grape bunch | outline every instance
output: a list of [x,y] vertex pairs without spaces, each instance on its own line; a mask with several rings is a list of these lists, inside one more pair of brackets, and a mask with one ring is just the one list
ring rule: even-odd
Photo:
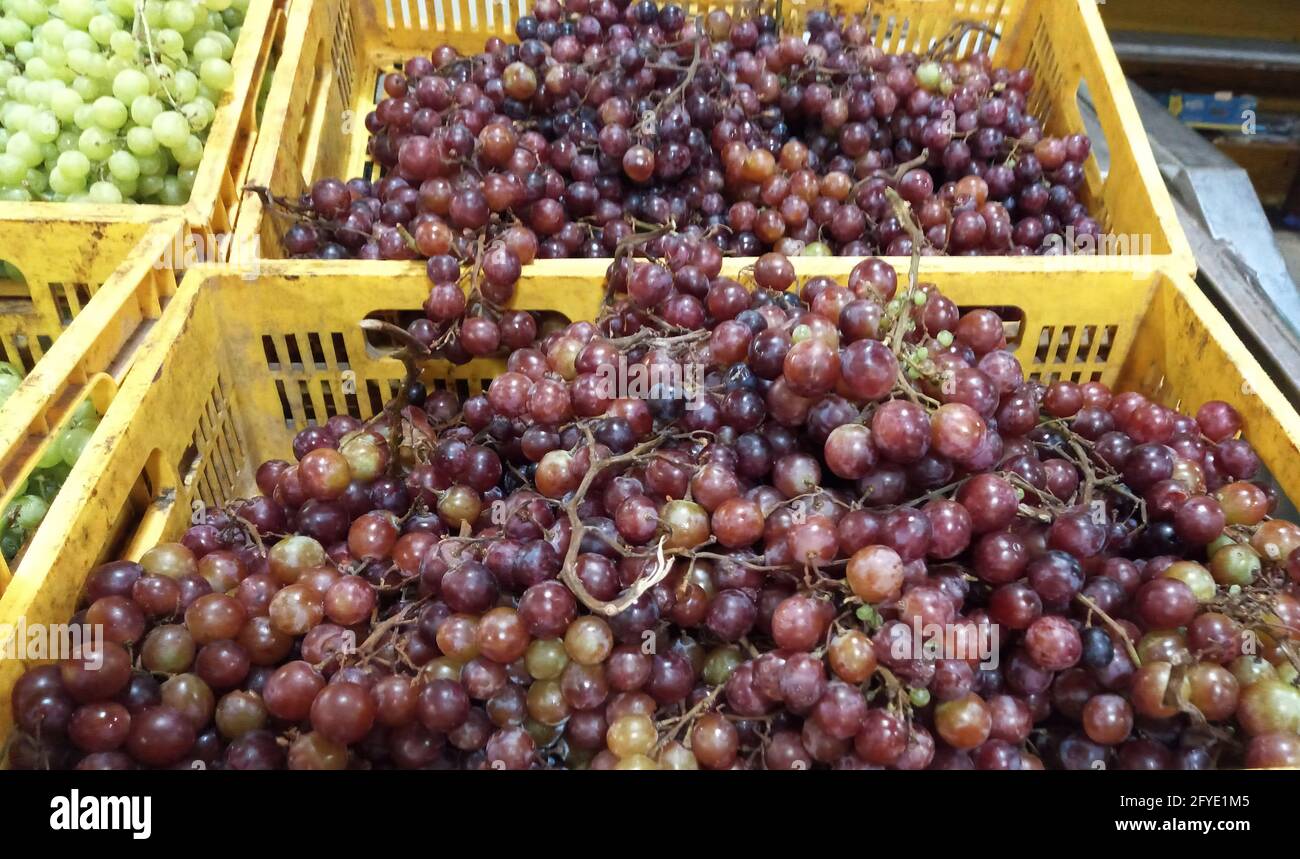
[[189,198],[208,132],[223,94],[233,86],[234,74],[230,62],[250,0],[34,0],[2,0],[0,10],[0,201],[139,202],[181,205]]
[[[32,472],[17,490],[14,498],[0,513],[0,551],[6,562],[12,562],[43,520],[51,504],[99,423],[100,418],[91,400],[83,400],[73,411],[68,421],[45,450]],[[0,407],[17,385],[18,375],[7,372],[14,368],[0,361]]]
[[768,252],[737,278],[721,276],[718,240],[661,234],[609,267],[607,307],[598,319],[547,329],[514,310],[506,369],[469,398],[423,384],[426,342],[396,325],[386,329],[409,369],[399,396],[370,422],[339,414],[293,437],[293,460],[268,460],[253,475],[260,494],[199,513],[179,540],[89,571],[78,621],[104,633],[59,662],[32,668],[12,688],[14,767],[299,769],[1180,768],[1299,766],[1300,526],[1272,516],[1278,503],[1233,407],[1213,400],[1189,415],[1097,381],[1027,381],[994,311],[960,309],[937,289],[869,257],[844,281],[799,278],[788,256]]
[[[505,244],[522,265],[538,258],[609,257],[636,232],[668,227],[712,234],[725,253],[736,255],[909,255],[918,242],[922,253],[1019,255],[1089,251],[1102,231],[1080,199],[1091,142],[1085,135],[1049,136],[1028,108],[1035,80],[1029,69],[994,69],[987,54],[949,58],[962,33],[957,30],[928,54],[887,55],[871,42],[864,21],[813,9],[806,17],[807,36],[781,32],[775,16],[717,11],[692,19],[677,5],[641,0],[541,0],[516,24],[517,44],[492,37],[480,53],[467,57],[445,44],[383,77],[381,99],[366,119],[370,153],[383,178],[321,179],[300,199],[276,201],[296,216],[282,238],[290,256],[374,259],[474,258],[475,243]],[[886,189],[896,190],[917,212],[923,233],[911,235],[888,202]]]

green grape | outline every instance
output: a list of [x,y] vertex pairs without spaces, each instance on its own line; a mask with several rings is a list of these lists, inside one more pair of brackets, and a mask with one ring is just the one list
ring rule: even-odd
[[95,39],[87,32],[83,30],[75,30],[67,32],[62,41],[62,46],[65,51],[69,51],[75,49],[80,48],[92,51],[97,51],[97,45]]
[[94,127],[93,114],[93,106],[88,104],[83,104],[74,111],[73,123],[80,129],[84,130]]
[[140,174],[140,168],[137,160],[131,153],[124,151],[113,152],[108,161],[108,169],[113,179],[125,182],[135,182]]
[[126,137],[127,149],[136,156],[147,156],[152,155],[158,151],[159,145],[150,127],[134,127],[128,130]]
[[213,58],[202,61],[200,68],[200,77],[204,84],[214,89],[223,91],[231,87],[234,82],[234,74],[232,66],[223,59]]
[[58,146],[53,142],[41,143],[42,155],[42,162],[51,167],[56,161],[60,152]]
[[0,552],[7,562],[12,562],[25,541],[24,535],[16,529],[8,529],[0,533]]
[[89,424],[97,423],[100,417],[93,402],[89,399],[84,399],[73,409],[69,419],[69,425],[73,427],[83,427]]
[[32,168],[27,171],[23,181],[29,191],[33,194],[43,194],[47,189],[48,185],[46,173],[42,171]]
[[16,375],[0,375],[0,397],[7,399],[19,386],[21,379]]
[[150,82],[148,76],[138,69],[128,68],[117,73],[114,78],[112,86],[113,95],[121,102],[125,104],[132,103],[136,98],[147,95],[150,90]]
[[[37,469],[41,470],[52,468],[62,463],[62,455],[59,446],[56,442],[47,445],[37,463]],[[39,475],[34,475],[32,479],[33,483],[37,482]]]
[[50,105],[55,117],[62,122],[69,122],[74,120],[75,112],[84,102],[76,90],[70,87],[64,86],[55,91],[50,98]]
[[113,138],[111,134],[99,127],[91,127],[83,131],[79,139],[78,146],[81,152],[93,161],[102,161],[108,158],[113,150]]
[[95,124],[101,128],[109,130],[117,130],[124,126],[128,120],[129,114],[127,107],[118,99],[106,95],[96,100],[93,105]]
[[184,144],[189,136],[189,124],[181,113],[171,110],[160,113],[151,124],[152,131],[160,144],[169,148],[180,146]]
[[214,12],[223,12],[231,7],[231,0],[203,0],[205,8]]
[[131,103],[131,119],[138,126],[150,127],[153,121],[164,109],[162,102],[154,96],[145,94],[137,96]]
[[82,175],[73,175],[58,166],[48,172],[49,187],[58,194],[68,195],[84,190],[86,177]]
[[21,42],[29,39],[31,34],[30,26],[21,20],[13,18],[0,18],[0,44],[12,48]]
[[55,76],[55,70],[43,56],[38,56],[34,55],[27,59],[25,69],[25,73],[29,80],[38,81],[42,81]]
[[[40,523],[46,514],[49,506],[42,498],[32,495],[21,495],[9,506],[15,513],[14,520],[19,527],[27,531],[34,530]],[[6,515],[6,521],[10,517]]]
[[9,103],[4,106],[4,124],[11,132],[24,131],[28,123],[35,114],[35,110],[31,105],[15,103]]
[[98,83],[89,77],[82,75],[74,79],[72,83],[72,87],[85,103],[92,101],[100,95],[100,88]]
[[164,4],[159,0],[145,0],[144,5],[144,17],[147,24],[155,30],[163,26],[163,12]]
[[174,75],[174,90],[177,100],[183,103],[191,101],[197,96],[200,82],[198,76],[186,69],[181,69]]
[[193,167],[183,167],[177,170],[177,178],[187,195],[191,192],[197,177],[197,168]]
[[46,78],[54,76],[60,68],[68,65],[68,51],[60,45],[54,44],[47,44],[40,47],[40,57],[46,64],[48,68],[45,75]]
[[[134,0],[108,0],[106,4],[109,12],[123,19],[133,19],[135,12],[135,5]],[[151,27],[154,22],[150,21]]]
[[210,32],[207,37],[220,43],[222,47],[222,51],[221,56],[228,61],[232,59],[235,46],[235,43],[230,36],[221,32]]
[[158,149],[154,152],[146,155],[139,155],[137,159],[140,166],[142,176],[154,176],[161,177],[166,171],[168,167],[167,155],[165,150]]
[[87,26],[90,20],[94,15],[94,3],[89,0],[58,0],[57,8],[62,19],[69,24],[76,27],[83,28]]
[[6,148],[6,152],[18,158],[28,167],[34,167],[44,161],[44,155],[40,146],[26,131],[18,131],[12,135]]
[[64,129],[55,141],[55,145],[60,153],[77,149],[79,134],[71,129]]
[[165,176],[163,182],[163,188],[159,195],[163,204],[168,205],[183,205],[186,201],[187,197],[176,176]]
[[161,192],[163,188],[163,178],[159,175],[142,175],[138,182],[138,191],[137,196],[142,199],[152,199],[158,196]]
[[60,131],[59,121],[54,114],[47,111],[39,111],[27,122],[26,129],[33,140],[39,143],[51,143],[57,138]]
[[15,64],[7,60],[0,59],[0,86],[7,85],[8,80],[19,74],[19,70]]
[[135,196],[138,190],[138,180],[134,179],[126,180],[113,178],[112,182],[117,188],[124,201],[129,202],[135,202]]
[[186,118],[191,130],[196,133],[205,129],[211,123],[215,113],[207,107],[211,103],[201,98],[182,106],[181,112]]
[[66,59],[66,66],[79,74],[90,74],[94,67],[94,58],[95,54],[91,51],[83,48],[77,48],[68,52]]
[[192,58],[201,62],[210,59],[224,59],[222,44],[210,35],[205,35],[196,41],[190,52]]
[[155,34],[155,43],[159,52],[162,56],[177,59],[183,58],[184,52],[184,40],[180,32],[174,29],[164,29]]
[[44,499],[48,502],[52,502],[72,468],[59,459],[52,467],[40,469],[34,472],[25,490],[26,494],[35,495]]
[[203,145],[197,136],[190,134],[181,146],[170,149],[178,165],[182,167],[195,167],[200,163],[203,152]]
[[116,204],[124,201],[123,194],[115,185],[107,181],[100,181],[93,184],[89,190],[89,198],[91,202],[101,204]]
[[[20,277],[18,270],[13,264],[7,261],[0,261],[0,270],[7,279],[18,280]],[[21,378],[21,372],[11,363],[6,361],[0,360],[0,377],[9,376],[17,378]]]
[[83,178],[89,174],[91,167],[90,161],[84,154],[77,150],[71,150],[61,153],[58,159],[58,168],[71,177],[79,177]]
[[22,63],[27,63],[35,56],[36,48],[32,42],[28,41],[21,41],[14,46],[14,56]]
[[168,0],[164,7],[164,19],[168,27],[180,33],[188,32],[196,25],[197,16],[192,5],[184,0]]
[[62,461],[69,466],[73,465],[90,439],[92,433],[82,428],[69,428],[62,433],[57,442],[59,448]]
[[110,36],[109,45],[115,56],[131,59],[136,58],[140,52],[139,43],[128,33],[119,29]]
[[0,186],[17,186],[22,180],[27,170],[26,163],[14,155],[5,153],[0,155]]
[[117,33],[122,32],[122,22],[116,15],[100,13],[94,16],[88,24],[88,33],[98,45],[111,47],[113,38]]
[[31,202],[33,198],[31,191],[22,187],[7,187],[5,188],[0,188],[0,202]]

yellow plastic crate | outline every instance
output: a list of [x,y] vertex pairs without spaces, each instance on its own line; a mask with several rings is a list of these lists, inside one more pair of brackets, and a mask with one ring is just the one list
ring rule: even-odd
[[[988,50],[998,65],[1030,67],[1038,80],[1030,104],[1050,134],[1085,132],[1077,96],[1086,86],[1111,153],[1108,175],[1102,176],[1095,157],[1088,160],[1083,200],[1107,232],[1131,238],[1130,251],[1141,251],[1148,236],[1151,255],[1142,262],[1191,275],[1197,267],[1151,152],[1144,131],[1093,0],[846,0],[829,6],[849,12],[869,11],[875,42],[887,51],[927,50],[959,21],[974,21],[997,33],[972,32],[961,42],[958,56]],[[464,52],[479,51],[490,35],[514,41],[514,21],[530,4],[525,0],[296,0],[290,6],[283,51],[249,174],[249,182],[291,199],[319,178],[365,176],[373,167],[366,154],[365,116],[373,109],[380,75],[445,41]],[[289,222],[249,195],[241,210],[236,236],[246,245],[257,235],[265,257],[284,258],[280,237]],[[1134,266],[1133,252],[1109,257],[1069,256],[1070,268],[1086,270]],[[797,28],[807,10],[826,8],[823,0],[784,0],[780,7],[788,28]],[[753,8],[747,0],[688,0],[681,4],[692,14],[720,7],[732,10]],[[1037,257],[1007,263],[1008,267],[1054,268],[1053,262]],[[563,271],[566,261],[538,261],[542,271]]]
[[[147,332],[177,288],[177,276],[169,266],[169,253],[182,229],[181,221],[175,219],[146,228],[146,234],[126,260],[107,276],[66,330],[67,335],[53,345],[0,410],[0,511],[13,500],[72,412],[87,398],[103,416],[116,395]],[[0,590],[6,588],[12,576],[8,564],[0,557]],[[18,555],[15,574],[28,569],[26,552]],[[37,529],[38,534],[47,526],[48,520]]]
[[[0,624],[63,622],[74,611],[83,580],[96,563],[118,557],[137,558],[159,541],[179,538],[199,501],[208,506],[255,494],[254,469],[265,458],[290,458],[292,435],[304,425],[343,411],[364,419],[375,414],[403,376],[400,362],[377,351],[357,324],[363,318],[419,308],[428,293],[424,275],[398,263],[281,261],[266,264],[258,282],[229,267],[203,266],[192,269],[137,355],[130,373],[27,552],[27,558],[0,599]],[[1079,272],[1052,277],[977,260],[970,270],[927,272],[925,276],[962,307],[995,306],[1013,320],[1012,341],[1026,369],[1041,378],[1099,379],[1121,390],[1138,390],[1166,404],[1194,408],[1208,399],[1224,399],[1242,412],[1247,435],[1287,496],[1300,499],[1300,419],[1223,318],[1185,275],[1162,273]],[[524,275],[514,306],[551,309],[570,319],[595,318],[602,297],[603,263],[580,260],[566,276]],[[435,366],[427,380],[477,391],[500,371],[500,361],[477,361],[463,367]],[[0,737],[12,727],[8,690],[24,668],[14,661],[0,660]],[[806,277],[828,272],[828,260],[810,260],[799,272]]]
[[[231,241],[258,128],[257,97],[271,62],[273,34],[284,27],[285,13],[273,0],[251,0],[232,59],[235,81],[217,106],[189,200],[184,205],[0,202],[0,258],[16,264],[29,282],[60,281],[59,276],[47,274],[48,264],[64,256],[69,264],[81,257],[100,253],[98,231],[113,229],[112,224],[147,224],[180,217],[194,242],[201,242],[200,258],[224,260]],[[17,290],[12,282],[0,289],[0,300]],[[33,287],[32,302],[40,301]]]

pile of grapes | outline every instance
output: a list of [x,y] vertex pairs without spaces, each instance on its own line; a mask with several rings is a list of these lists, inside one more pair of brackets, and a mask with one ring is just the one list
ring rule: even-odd
[[[814,9],[806,17],[807,35],[780,32],[775,16],[756,13],[736,18],[722,9],[692,19],[677,5],[635,0],[539,0],[516,24],[517,44],[490,38],[481,53],[466,57],[446,44],[383,78],[381,99],[366,119],[370,153],[384,178],[320,179],[300,200],[276,201],[295,215],[283,241],[289,255],[320,258],[425,259],[450,254],[467,261],[484,233],[494,241],[508,230],[529,235],[510,244],[520,264],[538,258],[607,257],[645,224],[709,232],[727,254],[753,257],[771,249],[786,255],[908,255],[918,240],[925,254],[1033,254],[1089,251],[1102,231],[1079,199],[1091,143],[1086,136],[1048,137],[1028,108],[1035,77],[1028,69],[994,69],[987,54],[949,59],[973,25],[957,27],[927,54],[887,55],[871,43],[865,22]],[[894,188],[915,208],[924,233],[911,236],[886,201],[885,188]]]
[[[53,500],[99,423],[99,416],[90,400],[85,400],[74,409],[70,418],[53,443],[49,444],[35,468],[15,494],[14,498],[0,513],[0,553],[7,562],[12,562],[43,520]],[[5,362],[0,362],[0,408],[22,381],[15,367]]]
[[[1192,768],[1299,765],[1300,526],[1270,517],[1277,503],[1231,405],[1209,401],[1190,416],[1097,382],[1027,382],[994,311],[959,309],[936,289],[873,258],[857,264],[844,285],[819,277],[799,283],[789,258],[769,252],[738,280],[719,275],[722,251],[713,241],[659,235],[610,267],[608,307],[598,320],[547,330],[529,313],[466,319],[507,345],[509,367],[467,400],[420,383],[434,321],[385,327],[409,368],[402,392],[371,422],[337,415],[293,438],[294,462],[270,460],[255,470],[260,495],[199,514],[180,540],[87,572],[84,609],[73,620],[104,632],[62,661],[30,669],[12,689],[14,767],[345,768]],[[607,382],[621,362],[624,376],[652,379],[636,397]]]
[[0,201],[142,202],[178,205],[188,200],[203,152],[205,139],[223,94],[235,82],[230,62],[250,0],[0,0]]

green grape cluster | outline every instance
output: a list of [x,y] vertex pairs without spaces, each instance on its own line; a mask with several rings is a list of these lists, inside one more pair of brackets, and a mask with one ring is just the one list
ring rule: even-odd
[[208,132],[223,93],[234,85],[232,58],[249,0],[0,0],[0,201],[183,204],[190,196]]
[[[12,561],[42,521],[55,497],[100,421],[100,417],[90,400],[83,400],[74,410],[72,416],[54,441],[49,445],[29,477],[0,515],[0,552],[7,561]],[[19,379],[16,369],[0,361],[0,406],[17,385]]]

